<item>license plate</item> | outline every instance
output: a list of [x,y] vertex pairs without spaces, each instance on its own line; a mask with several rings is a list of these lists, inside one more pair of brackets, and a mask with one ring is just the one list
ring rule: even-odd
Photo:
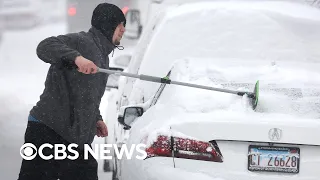
[[249,147],[248,160],[248,170],[251,171],[277,172],[290,173],[299,173],[300,157],[300,149],[295,147],[284,147],[266,146],[262,146],[250,145]]

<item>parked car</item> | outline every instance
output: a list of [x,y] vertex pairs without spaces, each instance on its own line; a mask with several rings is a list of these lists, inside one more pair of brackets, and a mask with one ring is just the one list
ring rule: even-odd
[[142,143],[146,145],[147,158],[143,160],[135,159],[139,152],[133,151],[132,159],[113,157],[113,179],[126,180],[169,179],[213,179],[218,178],[244,180],[250,179],[263,180],[289,180],[318,180],[320,173],[317,169],[320,165],[320,160],[316,158],[320,156],[320,140],[314,137],[320,136],[319,109],[318,103],[320,91],[320,81],[309,78],[319,76],[320,55],[318,49],[320,45],[320,32],[316,30],[320,23],[320,10],[308,6],[287,2],[227,2],[189,3],[171,6],[160,12],[146,25],[126,72],[136,74],[142,74],[160,77],[168,77],[172,80],[236,90],[253,90],[256,80],[260,79],[260,102],[255,112],[246,106],[249,98],[219,92],[144,81],[124,76],[119,85],[119,97],[118,124],[114,130],[115,134],[114,140],[120,147],[123,143],[129,147]]
[[20,29],[31,28],[35,27],[41,23],[42,21],[43,12],[45,11],[42,7],[42,1],[40,0],[2,0],[2,10],[0,13],[0,15],[3,19],[5,23],[5,27],[8,29]]

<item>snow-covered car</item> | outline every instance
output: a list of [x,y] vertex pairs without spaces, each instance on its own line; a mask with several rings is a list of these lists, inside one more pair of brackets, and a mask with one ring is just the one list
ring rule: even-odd
[[260,79],[260,99],[256,110],[251,110],[249,97],[183,86],[150,82],[128,77],[122,81],[122,90],[118,119],[123,128],[130,129],[116,138],[117,144],[124,144],[129,148],[142,143],[146,145],[145,151],[148,156],[143,160],[136,159],[142,154],[134,150],[131,155],[118,159],[114,156],[113,179],[126,180],[163,180],[190,179],[213,180],[246,180],[250,179],[261,180],[318,180],[320,176],[318,168],[320,164],[320,130],[320,109],[319,105],[320,93],[319,69],[320,65],[320,30],[320,11],[309,6],[287,2],[243,2],[220,2],[192,3],[172,6],[156,15],[152,22],[148,23],[132,57],[127,73],[141,74],[159,77],[168,77],[173,81],[184,82],[226,89],[252,92],[256,81]]
[[42,7],[42,1],[40,0],[2,0],[2,10],[0,14],[0,16],[4,19],[6,28],[11,29],[17,29],[32,28],[40,24],[43,18],[43,12],[46,12],[45,11]]

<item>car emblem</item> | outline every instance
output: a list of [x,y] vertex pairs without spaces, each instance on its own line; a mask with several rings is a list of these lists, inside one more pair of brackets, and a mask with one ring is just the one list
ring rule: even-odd
[[277,128],[273,128],[269,130],[269,136],[270,140],[275,141],[279,141],[281,138],[282,134],[282,130]]

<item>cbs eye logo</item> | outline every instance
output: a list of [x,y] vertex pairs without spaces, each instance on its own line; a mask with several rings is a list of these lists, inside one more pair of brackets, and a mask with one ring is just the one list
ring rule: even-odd
[[20,149],[20,154],[23,159],[27,160],[31,160],[35,158],[37,154],[37,150],[36,146],[31,143],[27,143],[23,145]]

